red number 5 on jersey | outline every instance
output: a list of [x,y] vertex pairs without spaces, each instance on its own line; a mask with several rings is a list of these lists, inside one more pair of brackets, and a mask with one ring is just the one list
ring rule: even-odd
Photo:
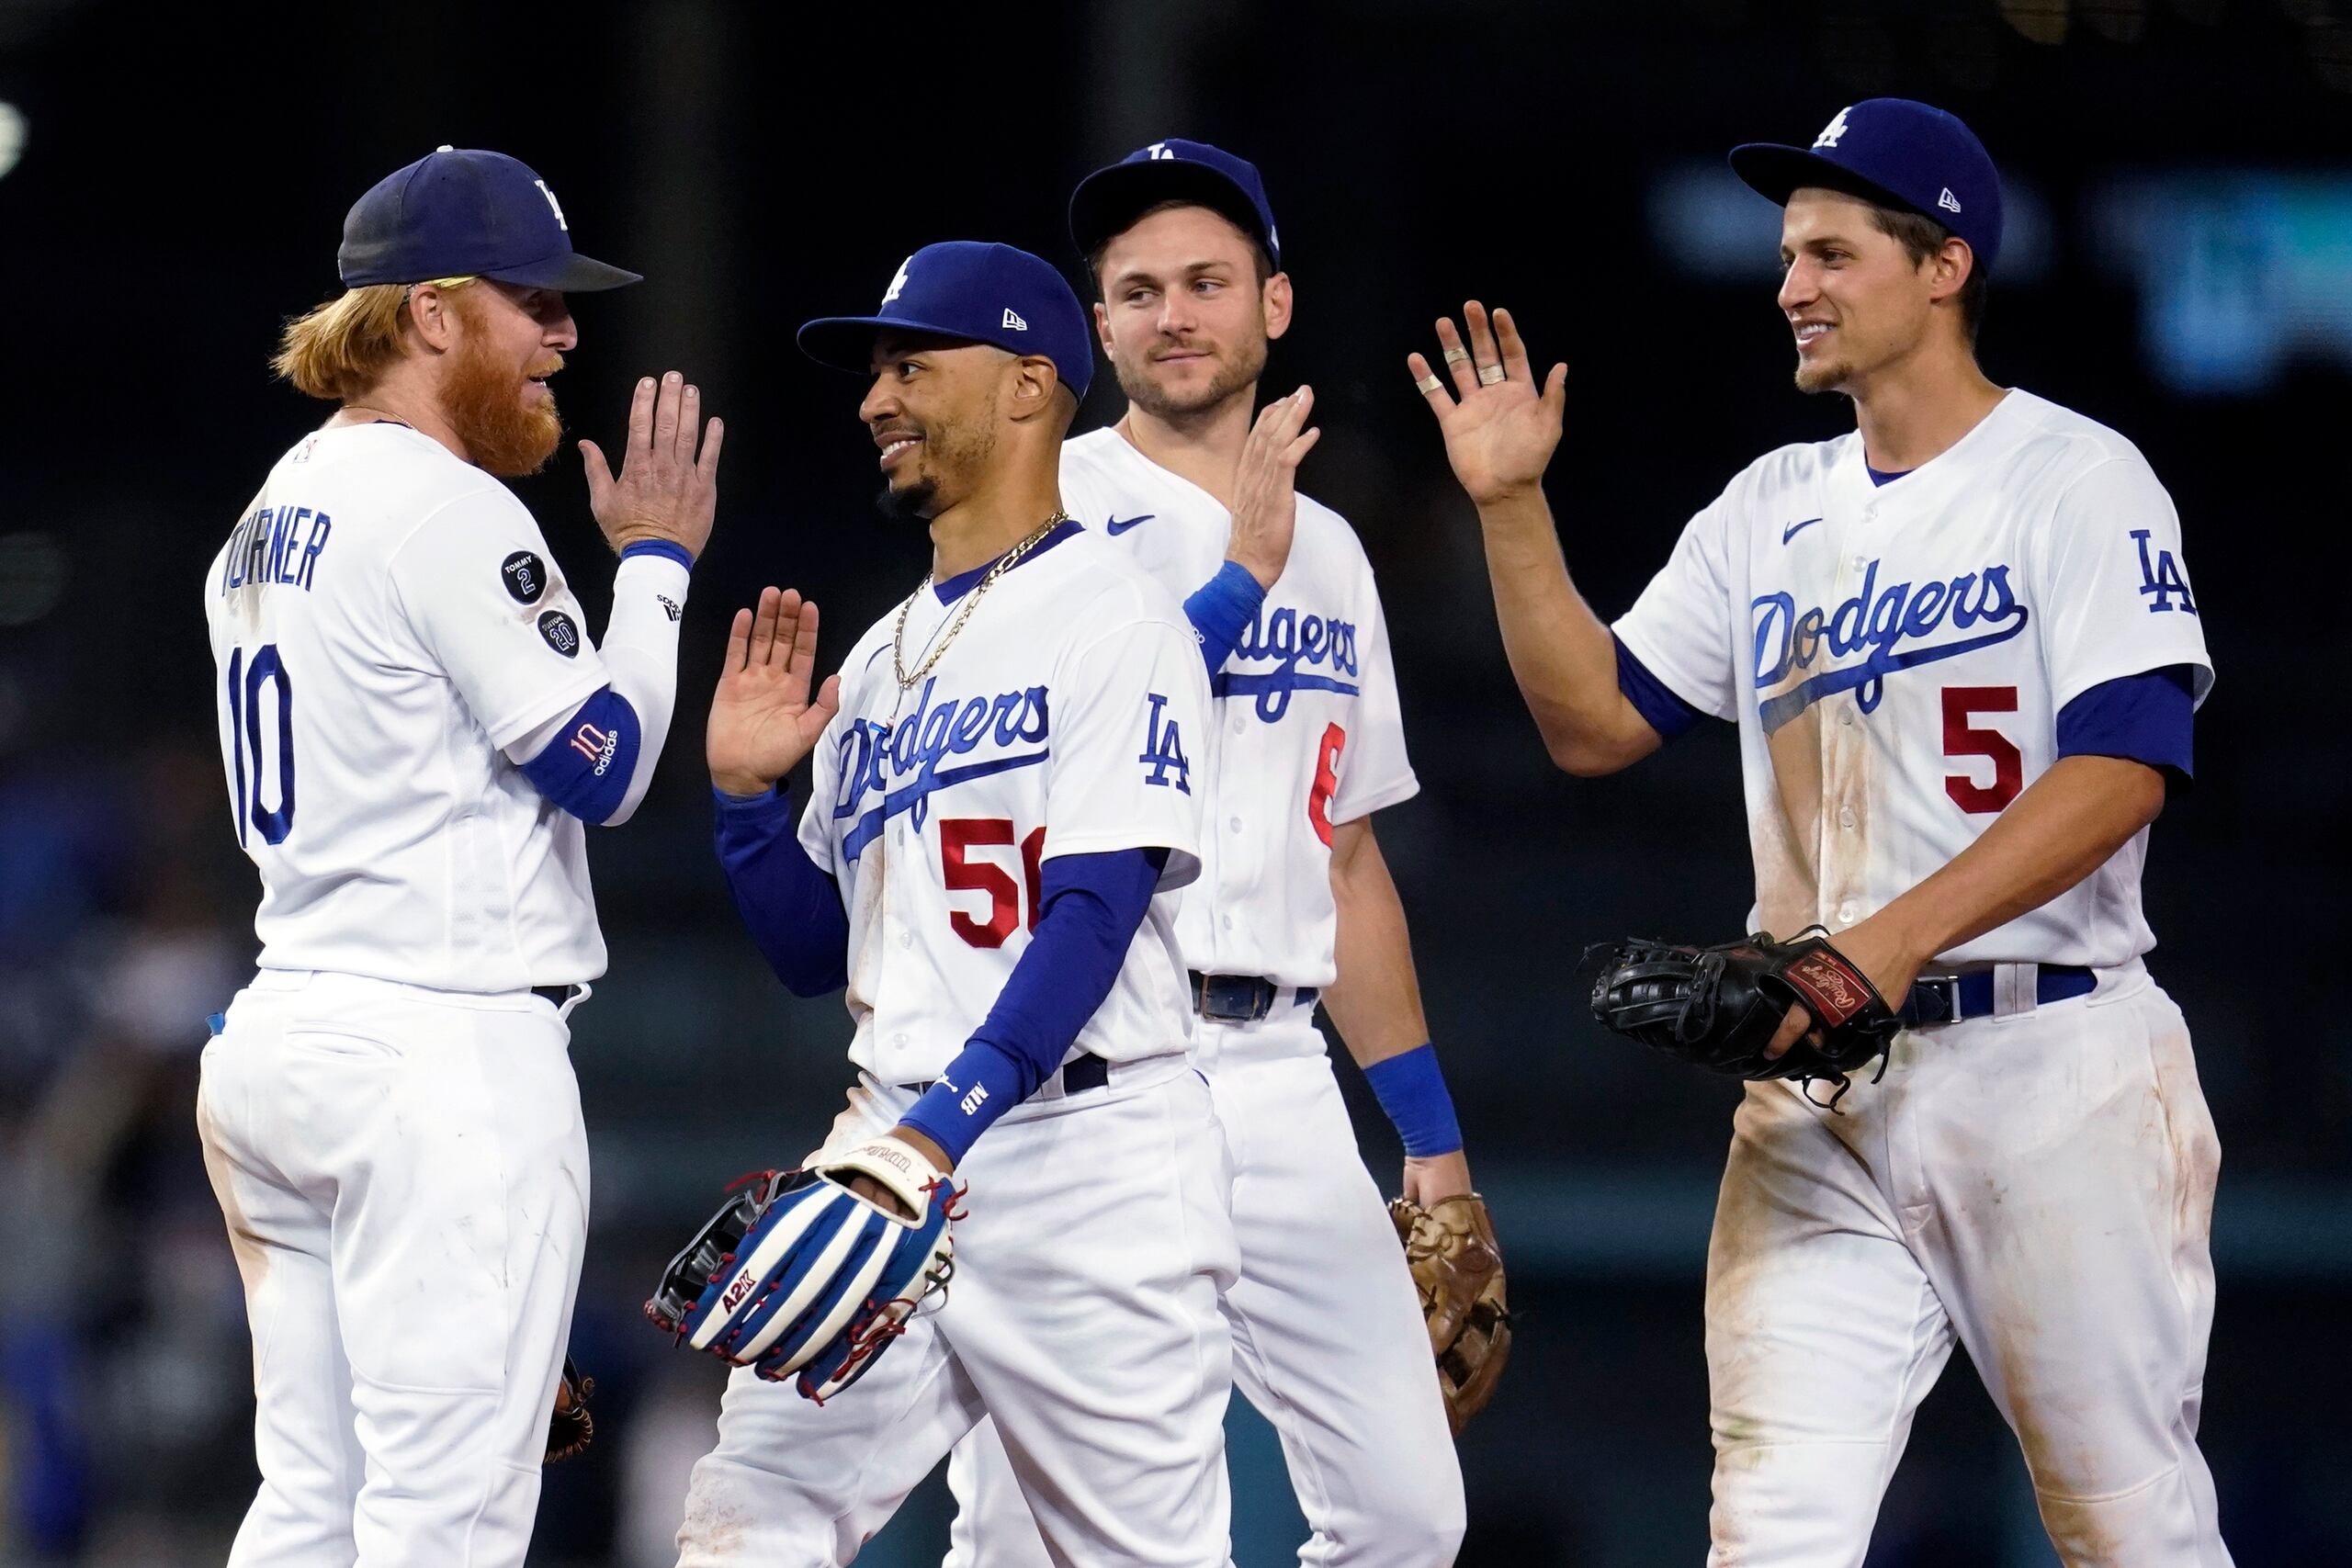
[[1946,776],[1945,791],[1962,810],[1970,814],[1992,814],[2003,810],[2022,791],[2022,754],[2018,745],[1997,729],[1972,725],[1969,720],[1978,714],[2016,712],[2018,706],[2017,687],[1954,687],[1942,690],[1943,750],[1948,757],[1984,757],[1993,761],[1993,779],[1989,785],[1980,784],[1964,773]]

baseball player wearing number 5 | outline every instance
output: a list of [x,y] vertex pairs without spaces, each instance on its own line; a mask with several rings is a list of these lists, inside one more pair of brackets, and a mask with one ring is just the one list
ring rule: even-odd
[[[1451,1562],[1464,1529],[1463,1487],[1424,1319],[1392,1224],[1363,1158],[1314,1013],[1320,999],[1405,1138],[1404,1196],[1486,1224],[1420,1002],[1404,911],[1374,832],[1373,813],[1415,794],[1380,593],[1363,547],[1344,518],[1295,489],[1295,468],[1317,439],[1306,387],[1251,412],[1272,342],[1289,328],[1293,290],[1260,171],[1222,148],[1173,139],[1153,143],[1083,180],[1071,199],[1071,234],[1099,281],[1095,328],[1129,404],[1119,422],[1066,444],[1061,476],[1064,502],[1184,601],[1200,637],[1214,699],[1194,781],[1205,815],[1203,878],[1182,897],[1177,930],[1192,976],[1198,1047],[1234,1164],[1233,1215],[1242,1269],[1223,1304],[1234,1332],[1236,1384],[1277,1430],[1310,1535],[1302,1562],[1419,1568]],[[949,1473],[958,1502],[949,1568],[1041,1568],[1047,1560],[1001,1445],[985,1427],[958,1448]],[[1500,1370],[1499,1349],[1487,1375],[1465,1377],[1471,1404]]]
[[583,823],[625,820],[645,790],[673,706],[679,608],[713,519],[719,424],[702,437],[698,392],[675,375],[638,385],[620,476],[584,441],[593,512],[620,559],[604,649],[595,648],[536,522],[497,477],[532,472],[553,454],[560,429],[546,383],[578,336],[564,296],[639,280],[572,252],[561,208],[532,170],[500,153],[444,148],[374,186],[349,211],[338,264],[346,292],[288,326],[277,367],[302,391],[342,406],[281,458],[213,561],[205,593],[233,831],[261,874],[259,974],[225,1010],[204,1054],[198,1114],[208,1167],[243,1281],[254,1347],[260,1489],[235,1540],[232,1563],[503,1568],[525,1559],[586,1234],[589,1170],[566,1021],[606,962],[590,889]]
[[[1510,663],[1555,761],[1579,775],[1623,769],[1704,716],[1737,724],[1757,883],[1750,929],[1786,939],[1816,923],[1901,1018],[1875,1081],[1856,1079],[1835,1111],[1785,1077],[1749,1082],[1736,1121],[1707,1264],[1706,1333],[1715,1452],[1711,1562],[1757,1568],[1858,1565],[1917,1405],[1960,1341],[2018,1438],[2051,1540],[2069,1565],[2223,1568],[2213,1485],[2195,1440],[2214,1289],[2208,1235],[2219,1152],[2180,1011],[2149,976],[2139,887],[2150,822],[2190,773],[2192,713],[2212,677],[2173,504],[2138,450],[2110,429],[1980,372],[1973,338],[2002,234],[1999,179],[1978,140],[1948,113],[1881,98],[1842,109],[1808,149],[1750,143],[1731,155],[1739,175],[1784,208],[1780,307],[1793,333],[1799,389],[1849,397],[1859,431],[1761,457],[1688,525],[1668,562],[1611,632],[1571,586],[1540,481],[1563,425],[1565,367],[1538,386],[1510,316],[1466,306],[1466,334],[1439,323],[1453,389],[1417,354],[1409,359],[1480,517]],[[1815,1022],[1795,1008],[1769,1043],[1785,1053]]]
[[[898,1326],[876,1310],[837,1349],[814,1345],[833,1300],[872,1295],[868,1274],[837,1287],[838,1263],[878,1221],[827,1191],[816,1240],[763,1231],[727,1269],[685,1280],[705,1301],[669,1324],[739,1346],[713,1451],[695,1466],[679,1538],[682,1564],[845,1564],[975,1422],[991,1416],[1057,1561],[1211,1568],[1225,1562],[1228,1517],[1222,1439],[1230,1348],[1216,1300],[1235,1271],[1226,1163],[1207,1087],[1188,1066],[1189,1017],[1172,892],[1197,875],[1204,670],[1182,606],[1110,542],[1068,519],[1058,502],[1058,454],[1092,367],[1083,307],[1050,264],[1008,246],[948,242],[909,257],[874,315],[808,322],[798,340],[812,358],[870,378],[860,413],[877,449],[886,511],[929,525],[933,572],[853,645],[837,678],[814,686],[816,609],[774,589],[737,619],[707,733],[721,856],[740,912],[781,979],[804,996],[844,991],[859,1084],[811,1170],[874,1177],[892,1170],[912,1222],[933,1226],[955,1174],[953,1281]],[[814,749],[810,796],[799,811],[774,785]]]

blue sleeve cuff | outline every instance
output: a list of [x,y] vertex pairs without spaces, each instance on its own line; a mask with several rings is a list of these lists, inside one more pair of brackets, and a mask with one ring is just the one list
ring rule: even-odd
[[731,796],[716,789],[715,845],[731,896],[749,934],[786,987],[801,997],[823,996],[846,985],[848,922],[838,883],[808,856],[797,839],[789,798],[780,789],[752,797]]
[[2101,682],[2078,694],[2061,710],[2055,722],[2057,755],[2105,755],[2139,761],[2165,773],[2168,784],[2186,784],[2193,775],[2192,761],[2194,671],[2188,665],[2173,665]]
[[1033,1065],[991,1042],[975,1038],[951,1063],[941,1077],[901,1118],[900,1123],[922,1132],[941,1146],[954,1162],[960,1163],[979,1135],[1001,1115],[1033,1093],[1043,1077],[1033,1072]]
[[668,540],[640,540],[627,546],[620,553],[620,558],[624,561],[639,555],[653,555],[670,558],[691,572],[695,563],[694,557],[682,546]]
[[1398,1132],[1408,1157],[1430,1157],[1460,1150],[1464,1145],[1433,1045],[1427,1044],[1371,1065],[1363,1072],[1380,1104]]
[[1663,739],[1671,740],[1694,727],[1705,716],[1666,685],[1612,633],[1619,689],[1640,715]]
[[547,800],[587,823],[601,824],[610,820],[625,800],[642,744],[642,724],[631,705],[608,685],[590,696],[546,747],[520,769]]
[[1246,568],[1228,559],[1215,576],[1184,602],[1184,609],[1197,634],[1207,671],[1213,675],[1221,669],[1243,633],[1260,613],[1266,592]]

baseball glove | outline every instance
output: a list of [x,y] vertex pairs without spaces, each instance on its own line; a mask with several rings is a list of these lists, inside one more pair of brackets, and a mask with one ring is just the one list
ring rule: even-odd
[[1421,1303],[1452,1431],[1457,1438],[1467,1421],[1489,1401],[1509,1356],[1512,1336],[1503,1268],[1491,1219],[1482,1200],[1475,1193],[1444,1198],[1427,1210],[1405,1196],[1391,1201],[1390,1208]]
[[[1740,942],[1702,948],[1637,940],[1588,951],[1599,966],[1589,1002],[1599,1021],[1659,1052],[1720,1073],[1745,1078],[1827,1079],[1838,1086],[1830,1104],[1849,1086],[1848,1075],[1885,1052],[1902,1023],[1859,967],[1831,945],[1821,927],[1813,927],[1785,943],[1758,933]],[[1811,1013],[1815,1027],[1777,1059],[1764,1055],[1788,1010],[1798,1004]]]
[[[673,1258],[644,1310],[650,1322],[689,1347],[753,1369],[768,1381],[793,1381],[799,1393],[821,1404],[863,1377],[929,1293],[944,1288],[953,1271],[949,1221],[961,1217],[956,1205],[965,1193],[904,1143],[886,1137],[816,1156],[805,1170],[761,1173],[741,1184],[691,1243]],[[848,1180],[862,1174],[902,1202],[912,1219],[852,1190]]]
[[594,1435],[594,1424],[586,1403],[594,1391],[594,1380],[581,1373],[571,1357],[567,1353],[556,1392],[543,1462],[551,1464],[575,1456],[590,1446]]

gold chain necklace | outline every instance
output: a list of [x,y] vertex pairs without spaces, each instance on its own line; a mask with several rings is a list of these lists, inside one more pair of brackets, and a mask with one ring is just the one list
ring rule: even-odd
[[906,626],[912,604],[933,587],[934,574],[928,574],[899,608],[893,633],[894,675],[902,692],[910,689],[934,668],[970,616],[978,602],[997,579],[1024,558],[1057,525],[1069,520],[1066,512],[1057,511],[993,562],[971,591],[965,595],[956,615],[915,670],[907,671],[902,646]]

